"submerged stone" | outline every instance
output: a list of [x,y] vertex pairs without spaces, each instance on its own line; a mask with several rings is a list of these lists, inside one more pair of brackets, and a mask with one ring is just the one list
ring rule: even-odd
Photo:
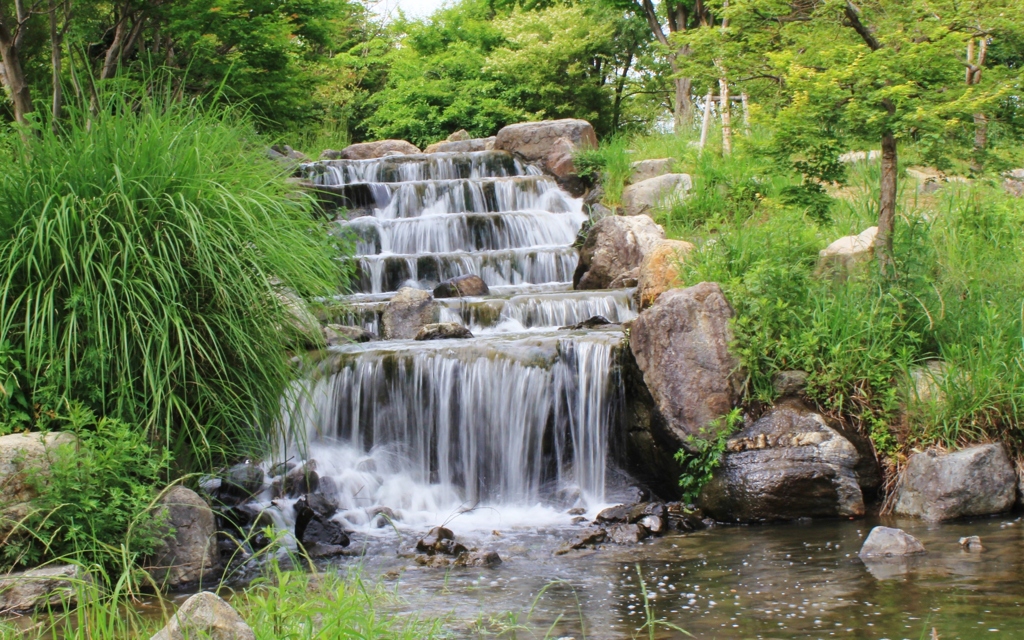
[[858,555],[863,559],[879,559],[900,557],[926,553],[926,549],[918,539],[900,529],[881,526],[876,526],[871,530]]

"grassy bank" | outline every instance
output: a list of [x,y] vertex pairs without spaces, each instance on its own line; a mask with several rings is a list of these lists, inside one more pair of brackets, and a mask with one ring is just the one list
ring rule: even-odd
[[[260,640],[279,640],[283,638],[345,638],[403,640],[424,640],[443,637],[444,619],[422,619],[414,615],[398,616],[384,611],[400,608],[401,598],[381,584],[366,581],[357,571],[344,573],[330,572],[285,571],[272,564],[267,576],[240,590],[218,589],[219,594],[229,602]],[[124,640],[150,637],[165,625],[167,618],[174,614],[177,604],[151,598],[144,600],[126,598],[117,584],[101,587],[96,584],[78,583],[77,590],[80,603],[75,610],[42,612],[22,619],[0,619],[0,639]]]
[[[692,174],[695,189],[687,199],[654,215],[671,237],[691,241],[699,247],[683,267],[683,282],[718,281],[735,307],[735,347],[747,371],[748,403],[755,409],[777,399],[771,382],[777,372],[798,369],[809,373],[808,395],[824,411],[869,433],[879,453],[898,464],[911,450],[934,445],[950,447],[992,439],[1002,440],[1019,456],[1024,448],[1021,426],[1024,415],[1024,260],[1024,201],[1005,194],[998,173],[977,176],[969,182],[947,182],[935,193],[925,196],[903,170],[918,161],[915,147],[902,148],[900,201],[895,231],[896,279],[881,278],[872,263],[845,280],[814,275],[818,252],[839,237],[858,233],[876,224],[879,171],[877,162],[850,165],[844,184],[831,185],[817,195],[768,153],[768,136],[756,133],[750,138],[738,137],[736,153],[724,157],[715,147],[700,155],[690,139],[671,136],[611,140],[585,159],[600,169],[608,205],[616,205],[633,160],[673,157],[675,170]],[[929,399],[921,399],[911,390],[910,373],[932,359],[945,362]]]

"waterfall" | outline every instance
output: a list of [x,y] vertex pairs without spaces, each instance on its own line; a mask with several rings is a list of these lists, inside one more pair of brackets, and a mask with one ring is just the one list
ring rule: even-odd
[[615,365],[624,334],[617,324],[577,332],[559,329],[599,315],[616,324],[635,318],[632,290],[571,292],[578,253],[571,246],[585,217],[580,200],[562,191],[552,179],[503,152],[486,152],[393,156],[374,160],[313,162],[303,167],[306,179],[331,196],[358,209],[339,217],[336,233],[355,239],[357,264],[356,293],[341,298],[344,307],[332,321],[380,332],[382,315],[392,293],[405,285],[428,289],[454,276],[477,274],[492,288],[488,296],[440,300],[442,320],[467,325],[475,337],[461,340],[372,342],[333,347],[310,375],[297,383],[283,401],[284,418],[295,441],[285,443],[283,457],[316,459],[319,473],[342,506],[341,517],[353,528],[366,523],[381,506],[402,514],[403,522],[435,523],[452,513],[476,509],[499,512],[507,520],[510,509],[525,509],[527,523],[562,518],[569,507],[595,508],[607,500],[611,438],[620,419],[622,387]]

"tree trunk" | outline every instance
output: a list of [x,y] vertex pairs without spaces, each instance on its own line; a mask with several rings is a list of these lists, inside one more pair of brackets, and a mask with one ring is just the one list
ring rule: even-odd
[[702,154],[707,142],[709,131],[711,116],[711,106],[713,99],[713,91],[710,88],[705,98],[701,128],[701,133],[699,145],[699,154]]
[[[984,167],[984,160],[987,144],[987,136],[988,118],[982,111],[974,114],[975,133],[972,166],[972,171],[981,172]],[[973,38],[968,42],[967,49],[966,85],[971,86],[980,84],[987,51],[987,38],[981,37],[976,60],[972,63],[974,55],[974,42]]]
[[897,186],[897,145],[894,135],[891,131],[886,131],[882,138],[882,150],[878,230],[875,241],[876,254],[882,274],[888,276],[894,275],[893,246],[893,240],[892,236],[896,210]]
[[0,18],[0,60],[4,66],[4,77],[14,109],[15,120],[21,124],[27,124],[27,115],[33,111],[30,88],[26,81],[20,59],[18,48],[15,43],[15,37],[4,22]]
[[719,96],[720,111],[722,123],[722,151],[723,155],[730,155],[732,150],[731,108],[728,83],[725,77],[719,78],[719,85],[720,89]]
[[617,132],[620,126],[621,110],[621,106],[625,85],[634,57],[634,48],[631,42],[627,54],[627,58],[621,76],[617,78],[613,109],[612,128],[613,132]]
[[741,99],[743,115],[744,135],[750,138],[751,132],[749,113],[749,101],[747,92],[741,92]]
[[114,37],[110,46],[106,54],[100,76],[101,79],[110,79],[115,75],[120,57],[123,42],[126,36],[126,31],[128,19],[127,10],[127,5],[125,9],[116,25]]
[[[674,130],[677,134],[681,133],[693,123],[693,104],[691,99],[692,79],[683,77],[677,77],[673,79],[674,89],[673,113],[674,117]],[[676,73],[677,66],[673,61],[672,66],[674,73]]]
[[52,126],[56,132],[62,114],[63,100],[61,77],[61,69],[62,59],[61,54],[63,34],[58,28],[57,7],[55,0],[49,0],[49,16],[52,70],[52,89],[53,93],[52,102]]

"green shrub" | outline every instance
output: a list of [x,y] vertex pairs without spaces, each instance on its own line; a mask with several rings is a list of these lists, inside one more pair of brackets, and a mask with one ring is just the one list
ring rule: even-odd
[[695,502],[704,486],[712,479],[714,472],[721,464],[722,457],[726,450],[729,437],[743,422],[742,412],[740,408],[735,408],[727,414],[706,427],[702,427],[697,435],[690,435],[685,442],[691,450],[681,449],[673,456],[683,466],[683,473],[679,480],[679,485],[682,489],[683,500],[690,503]]
[[114,419],[95,417],[89,409],[73,405],[68,416],[57,419],[65,431],[72,433],[78,438],[75,444],[63,444],[53,450],[46,473],[35,469],[27,479],[37,496],[32,502],[32,512],[15,529],[1,548],[3,569],[19,566],[33,566],[52,559],[69,560],[116,569],[126,558],[134,558],[150,553],[158,542],[156,518],[149,512],[168,462],[167,452],[160,453],[149,443],[143,431]]
[[151,95],[110,96],[95,113],[76,109],[55,133],[47,122],[35,128],[23,143],[8,141],[19,154],[0,176],[0,270],[4,277],[0,316],[0,430],[56,427],[55,416],[70,402],[81,402],[99,416],[135,425],[174,452],[179,468],[217,460],[261,441],[278,414],[280,393],[291,377],[286,351],[300,347],[303,339],[287,331],[289,314],[274,292],[285,286],[304,296],[331,294],[345,281],[327,232],[312,221],[310,201],[285,182],[281,167],[266,158],[263,145],[244,116],[172,100],[170,94],[154,90]]

